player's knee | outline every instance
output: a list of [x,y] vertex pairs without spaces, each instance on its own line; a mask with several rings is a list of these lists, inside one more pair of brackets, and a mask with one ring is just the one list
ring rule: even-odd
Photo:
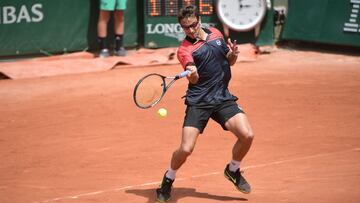
[[237,137],[242,141],[251,142],[254,138],[254,133],[251,131],[247,131],[242,133]]
[[189,147],[182,147],[181,146],[180,151],[184,156],[190,156],[192,154],[193,150],[193,148]]
[[254,133],[251,131],[247,133],[246,138],[250,140],[253,140],[254,138]]

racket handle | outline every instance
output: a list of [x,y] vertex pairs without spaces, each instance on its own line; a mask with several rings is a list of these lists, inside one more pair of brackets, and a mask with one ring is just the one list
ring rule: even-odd
[[184,77],[188,75],[190,72],[191,71],[188,70],[184,71],[179,74],[175,76],[175,79],[179,79]]

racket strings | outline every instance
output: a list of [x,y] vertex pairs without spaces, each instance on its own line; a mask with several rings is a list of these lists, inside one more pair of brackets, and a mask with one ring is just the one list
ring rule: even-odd
[[147,107],[152,106],[152,105],[157,103],[161,98],[164,91],[164,82],[163,78],[157,75],[151,75],[142,80],[137,87],[135,97],[136,102],[139,106],[143,107]]

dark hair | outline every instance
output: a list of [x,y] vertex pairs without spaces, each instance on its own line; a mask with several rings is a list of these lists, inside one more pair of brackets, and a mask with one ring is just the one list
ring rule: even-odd
[[194,16],[198,19],[199,19],[199,15],[197,11],[197,7],[193,5],[189,5],[191,6],[188,6],[181,8],[178,14],[178,21],[180,24],[182,19],[183,20],[185,18],[193,17]]

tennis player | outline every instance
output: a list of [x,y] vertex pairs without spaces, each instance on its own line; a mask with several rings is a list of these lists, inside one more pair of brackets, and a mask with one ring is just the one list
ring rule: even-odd
[[237,138],[232,150],[232,156],[225,168],[224,173],[225,177],[239,190],[244,193],[250,193],[251,187],[240,172],[240,163],[250,149],[254,136],[247,117],[242,109],[236,102],[237,98],[229,92],[228,85],[231,78],[231,73],[230,66],[235,64],[239,52],[235,41],[233,42],[229,39],[226,44],[223,36],[220,31],[211,27],[207,28],[201,27],[201,20],[195,6],[187,6],[180,10],[178,16],[178,20],[186,36],[178,49],[177,56],[184,69],[192,71],[187,76],[189,83],[185,103],[187,105],[182,132],[182,140],[179,148],[173,152],[170,166],[164,175],[161,185],[156,191],[158,202],[167,202],[171,197],[171,190],[177,171],[185,162],[188,156],[190,156],[195,146],[198,137],[204,130],[210,118],[220,124],[224,130],[232,132]]

